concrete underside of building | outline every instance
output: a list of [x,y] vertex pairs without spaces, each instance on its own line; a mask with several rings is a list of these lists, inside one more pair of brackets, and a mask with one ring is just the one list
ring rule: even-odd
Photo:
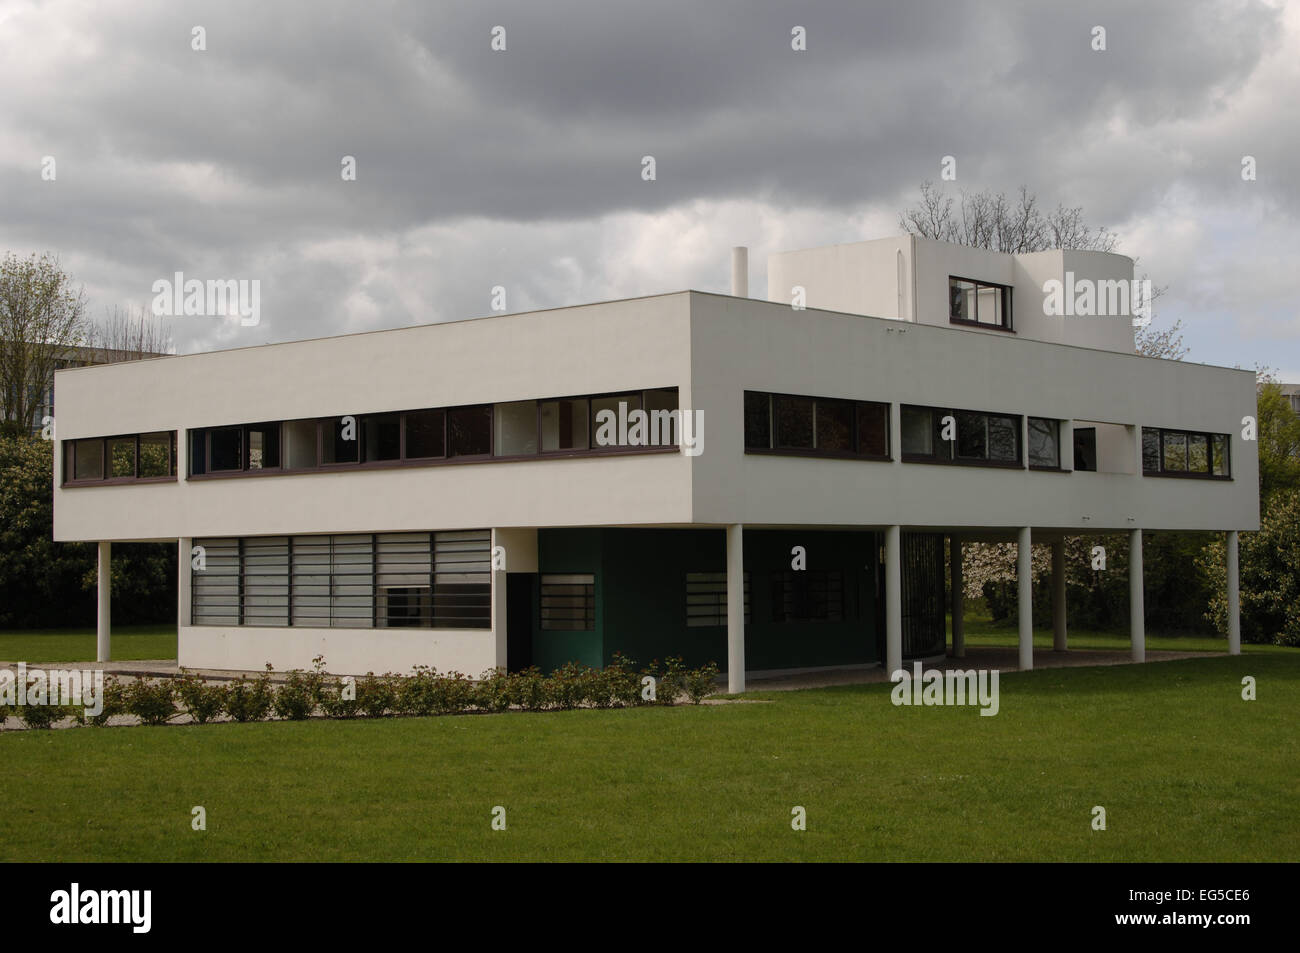
[[[493,573],[495,626],[504,636],[504,652],[491,631],[372,625],[373,615],[351,626],[193,624],[194,571],[182,599],[191,609],[180,628],[180,659],[186,667],[226,670],[248,668],[252,656],[280,670],[310,667],[312,659],[323,654],[331,670],[354,673],[430,665],[474,675],[501,665],[515,672],[534,665],[548,672],[571,662],[602,668],[619,654],[641,664],[676,656],[692,668],[710,662],[727,669],[726,540],[723,529],[599,527],[496,531],[510,563],[536,570]],[[746,670],[783,671],[822,667],[882,664],[884,656],[884,563],[880,557],[884,534],[871,530],[746,529],[744,540]],[[945,593],[943,536],[929,532],[903,535],[903,658],[932,658],[945,652]],[[589,588],[590,615],[576,620],[544,618],[543,580],[581,578]]]

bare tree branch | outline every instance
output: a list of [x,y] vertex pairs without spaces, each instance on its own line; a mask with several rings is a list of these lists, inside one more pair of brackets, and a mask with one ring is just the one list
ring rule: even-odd
[[110,362],[136,360],[174,352],[174,346],[170,323],[164,319],[156,316],[142,306],[136,311],[127,310],[114,305],[102,321],[88,326],[87,342],[90,346],[102,349],[107,352],[104,356]]
[[72,280],[60,267],[57,257],[47,254],[21,259],[9,253],[0,264],[0,407],[5,428],[26,433],[52,382],[55,369],[78,346],[85,342],[86,332],[84,290],[72,288]]

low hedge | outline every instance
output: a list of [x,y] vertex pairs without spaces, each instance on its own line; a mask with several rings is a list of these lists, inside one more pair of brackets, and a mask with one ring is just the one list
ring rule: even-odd
[[197,723],[209,723],[224,715],[239,723],[272,719],[301,720],[318,714],[327,718],[418,716],[507,711],[556,711],[583,708],[604,709],[673,704],[683,695],[696,705],[713,692],[719,668],[713,662],[693,671],[685,668],[680,658],[667,658],[661,669],[657,661],[638,671],[632,661],[617,653],[610,665],[602,670],[571,662],[547,676],[535,667],[513,674],[494,668],[474,680],[459,672],[440,673],[426,666],[417,666],[411,675],[369,673],[359,678],[333,676],[324,670],[324,657],[315,658],[312,671],[290,670],[278,686],[272,682],[272,667],[252,678],[244,676],[227,683],[208,683],[192,672],[177,677],[142,678],[124,684],[111,675],[105,676],[102,711],[94,716],[71,706],[21,706],[0,712],[18,717],[29,728],[47,728],[69,716],[85,724],[104,726],[112,716],[130,714],[149,726],[165,724],[187,714]]

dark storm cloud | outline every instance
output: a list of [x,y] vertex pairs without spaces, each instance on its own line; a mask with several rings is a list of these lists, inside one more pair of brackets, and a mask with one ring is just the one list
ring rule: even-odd
[[[601,253],[581,225],[626,212],[666,214],[698,202],[756,202],[777,210],[822,210],[828,220],[854,206],[897,209],[954,154],[962,187],[1014,190],[1023,181],[1046,202],[1085,206],[1092,220],[1109,224],[1139,217],[1179,183],[1196,195],[1231,196],[1242,153],[1266,154],[1276,182],[1297,179],[1297,133],[1242,114],[1237,96],[1280,41],[1282,12],[1259,3],[1109,2],[1087,4],[571,2],[344,4],[292,3],[16,5],[0,16],[0,76],[10,93],[0,105],[0,237],[7,248],[59,248],[100,291],[141,298],[151,279],[176,269],[264,277],[277,339],[349,329],[366,313],[380,326],[484,313],[484,283],[508,271],[522,290],[511,304],[570,304],[546,296],[590,287],[579,274],[567,284],[550,248],[510,229],[574,222],[572,257]],[[1256,190],[1294,217],[1294,190],[1261,184]],[[40,183],[37,163],[48,153],[60,163],[58,183]],[[338,175],[344,154],[358,159],[358,181],[344,184]],[[640,180],[640,157],[656,157],[658,181]],[[807,27],[808,51],[790,50],[790,29]],[[467,287],[418,266],[453,265]],[[1089,48],[1092,26],[1107,27],[1107,52]],[[490,29],[507,30],[507,52],[489,51]],[[206,28],[206,52],[189,48],[194,25]],[[195,346],[225,338],[188,331]],[[688,283],[666,273],[659,291]],[[322,263],[319,248],[333,244],[334,264]]]

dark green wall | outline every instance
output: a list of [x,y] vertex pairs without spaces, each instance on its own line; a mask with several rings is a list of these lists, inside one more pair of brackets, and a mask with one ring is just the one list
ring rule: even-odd
[[539,573],[592,573],[595,577],[595,630],[578,632],[544,631],[540,630],[540,614],[533,634],[533,663],[547,673],[572,660],[594,667],[603,667],[602,635],[605,615],[602,567],[603,531],[598,529],[566,529],[562,530],[539,530],[538,540]]
[[[591,665],[606,665],[617,651],[642,664],[678,655],[691,667],[713,661],[726,668],[725,626],[688,628],[685,623],[685,573],[725,571],[725,535],[723,530],[576,529],[539,531],[539,572],[595,574],[596,631],[579,633],[535,632],[534,659],[546,671],[573,659]],[[865,532],[748,531],[744,532],[745,566],[751,577],[751,623],[746,626],[746,666],[752,670],[878,662],[875,590],[879,546],[876,534]],[[772,623],[771,574],[790,569],[792,546],[801,545],[808,551],[808,569],[841,569],[845,579],[845,621],[838,623]]]

